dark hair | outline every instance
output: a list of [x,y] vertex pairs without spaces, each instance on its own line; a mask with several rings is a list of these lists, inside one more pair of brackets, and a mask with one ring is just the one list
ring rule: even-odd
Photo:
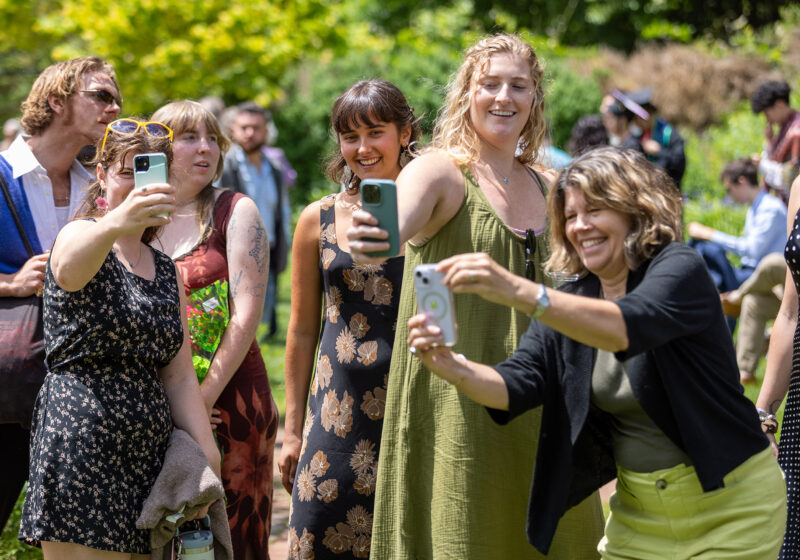
[[[107,174],[116,165],[122,165],[127,157],[131,154],[162,152],[167,156],[168,163],[172,162],[172,152],[169,137],[149,136],[142,127],[135,134],[121,134],[109,132],[107,136],[105,145],[102,154],[99,148],[103,140],[99,139],[96,147],[97,153],[92,162],[95,166],[99,163]],[[95,180],[87,189],[83,201],[76,214],[76,219],[102,217],[106,211],[98,208],[96,199],[104,194],[99,180]],[[156,236],[161,227],[149,227],[143,232],[142,241],[149,244]]]
[[726,164],[721,172],[720,177],[723,181],[726,177],[733,182],[737,182],[740,177],[744,177],[751,186],[758,186],[757,166],[750,158],[744,157],[732,161]]
[[409,127],[411,134],[407,149],[401,150],[400,165],[404,166],[414,155],[414,144],[420,136],[420,129],[418,121],[402,92],[393,83],[376,79],[356,82],[334,101],[331,116],[332,131],[336,139],[337,149],[330,153],[326,161],[326,174],[331,180],[344,185],[348,190],[359,191],[360,179],[347,165],[339,147],[338,134],[353,129],[360,125],[373,126],[379,121],[395,124],[400,132]]
[[236,106],[235,114],[238,115],[242,113],[248,113],[257,114],[263,116],[265,122],[269,122],[271,119],[271,115],[270,111],[252,101],[246,101]]
[[788,104],[791,90],[790,86],[784,81],[768,81],[759,85],[751,96],[750,101],[751,107],[754,113],[757,114],[774,105],[777,101],[782,100]]
[[572,128],[571,136],[567,145],[567,149],[574,158],[594,148],[601,146],[605,146],[609,144],[609,136],[604,124],[601,116],[593,114],[581,117]]

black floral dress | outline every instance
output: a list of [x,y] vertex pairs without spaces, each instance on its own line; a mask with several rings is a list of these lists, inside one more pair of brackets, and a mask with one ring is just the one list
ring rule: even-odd
[[306,560],[326,558],[369,558],[376,476],[390,359],[395,332],[404,257],[390,258],[382,265],[359,265],[336,244],[334,194],[321,200],[320,274],[323,280],[325,311],[315,375],[310,392],[301,451],[293,488],[288,540],[289,558]]
[[150,281],[129,272],[111,251],[93,279],[81,290],[67,293],[56,284],[48,263],[45,280],[44,321],[48,374],[37,398],[31,432],[31,459],[28,488],[23,509],[19,537],[34,545],[43,540],[75,543],[102,550],[142,554],[150,553],[149,531],[135,529],[136,520],[161,466],[173,423],[167,396],[157,372],[177,354],[183,340],[175,266],[167,256],[154,250],[156,267],[155,279]]

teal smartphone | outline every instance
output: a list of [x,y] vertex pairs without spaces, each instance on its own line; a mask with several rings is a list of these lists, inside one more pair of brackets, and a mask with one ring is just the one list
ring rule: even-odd
[[[168,178],[168,169],[167,158],[165,153],[154,153],[138,154],[133,157],[134,173],[134,180],[135,188],[140,189],[154,183],[166,183]],[[160,212],[159,216],[166,217],[168,214]]]
[[388,239],[384,240],[365,238],[369,241],[388,241],[390,245],[389,249],[385,251],[377,251],[370,254],[378,256],[397,256],[400,252],[400,237],[399,232],[396,185],[394,181],[385,179],[363,179],[360,185],[360,191],[362,208],[373,215],[378,221],[378,226],[389,233]]

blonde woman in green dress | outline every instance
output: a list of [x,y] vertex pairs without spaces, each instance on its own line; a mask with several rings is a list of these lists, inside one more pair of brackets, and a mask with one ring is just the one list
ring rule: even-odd
[[[470,48],[448,91],[446,104],[435,127],[431,149],[404,168],[397,180],[400,234],[406,244],[406,263],[388,389],[378,474],[371,557],[385,559],[403,558],[518,559],[544,558],[525,540],[525,521],[536,446],[529,441],[539,433],[540,413],[525,413],[505,427],[496,426],[483,409],[424,368],[406,348],[407,320],[417,313],[412,274],[416,264],[437,262],[458,253],[485,252],[513,273],[543,281],[541,265],[546,257],[545,183],[532,167],[545,132],[542,66],[532,48],[516,36],[498,35],[483,39]],[[455,302],[459,339],[453,351],[484,363],[496,363],[509,357],[529,323],[527,315],[472,295],[458,295]],[[596,493],[563,517],[548,559],[578,560],[597,557],[596,546],[602,535],[604,519]],[[368,265],[384,261],[368,253],[386,249],[388,244],[366,238],[385,239],[387,235],[367,212],[356,212],[347,238],[354,257]]]

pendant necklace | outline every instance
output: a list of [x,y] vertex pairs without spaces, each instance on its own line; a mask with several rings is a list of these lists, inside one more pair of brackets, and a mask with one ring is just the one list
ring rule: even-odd
[[[486,164],[493,172],[495,174],[502,179],[504,184],[509,184],[510,176],[505,176],[498,172],[496,168],[490,163],[487,161],[485,161]],[[512,166],[512,173],[513,171],[513,164]]]

